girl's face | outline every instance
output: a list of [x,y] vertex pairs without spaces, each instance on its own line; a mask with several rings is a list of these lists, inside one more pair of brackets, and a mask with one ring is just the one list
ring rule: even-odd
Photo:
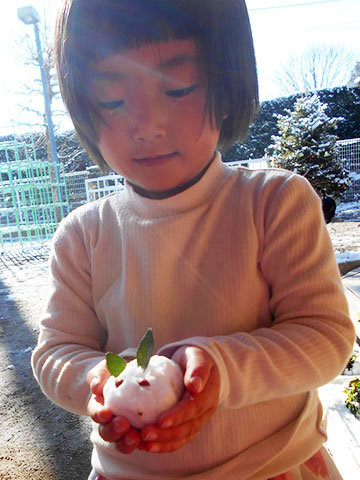
[[173,41],[149,44],[112,55],[95,64],[94,97],[104,123],[99,122],[98,147],[107,163],[117,172],[134,184],[148,191],[165,191],[180,187],[194,178],[212,158],[219,138],[219,128],[210,125],[208,114],[203,115],[207,89],[206,77],[201,68],[195,43],[190,40]]

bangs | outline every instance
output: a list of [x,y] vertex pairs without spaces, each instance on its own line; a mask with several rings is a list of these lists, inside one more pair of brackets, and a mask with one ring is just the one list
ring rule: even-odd
[[159,0],[155,1],[133,0],[107,0],[103,1],[99,10],[98,0],[87,0],[82,8],[86,10],[85,21],[80,25],[76,25],[76,34],[74,40],[76,40],[75,51],[82,52],[78,62],[83,63],[80,58],[85,59],[87,64],[95,62],[117,52],[131,48],[137,48],[147,43],[166,41],[171,39],[180,40],[187,38],[203,38],[205,26],[203,23],[203,10],[198,8],[199,2]]

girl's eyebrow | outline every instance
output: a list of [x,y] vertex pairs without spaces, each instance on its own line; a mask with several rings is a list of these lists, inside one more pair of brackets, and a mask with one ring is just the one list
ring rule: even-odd
[[157,69],[162,70],[170,69],[170,68],[185,64],[193,63],[197,63],[197,59],[196,56],[188,54],[179,54],[167,60],[163,61],[162,61],[158,64]]

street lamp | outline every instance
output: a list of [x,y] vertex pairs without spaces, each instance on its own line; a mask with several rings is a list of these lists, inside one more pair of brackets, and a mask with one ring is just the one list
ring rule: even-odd
[[44,67],[44,63],[41,46],[40,36],[38,23],[40,22],[40,18],[36,9],[31,6],[26,6],[24,7],[18,8],[17,13],[20,20],[27,25],[33,24],[34,28],[37,51],[37,59],[40,67],[42,84],[45,107],[45,112],[48,128],[51,155],[55,168],[55,176],[57,184],[58,199],[60,203],[61,217],[64,217],[63,206],[63,193],[61,189],[61,183],[59,163],[56,147],[53,124],[52,120],[49,94],[47,81],[46,80],[46,75]]

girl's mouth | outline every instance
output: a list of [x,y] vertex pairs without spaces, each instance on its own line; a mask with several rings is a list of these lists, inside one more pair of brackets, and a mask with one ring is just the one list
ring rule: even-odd
[[162,165],[173,159],[177,154],[177,152],[172,152],[168,154],[155,155],[151,155],[144,157],[142,157],[134,158],[134,162],[147,166]]

